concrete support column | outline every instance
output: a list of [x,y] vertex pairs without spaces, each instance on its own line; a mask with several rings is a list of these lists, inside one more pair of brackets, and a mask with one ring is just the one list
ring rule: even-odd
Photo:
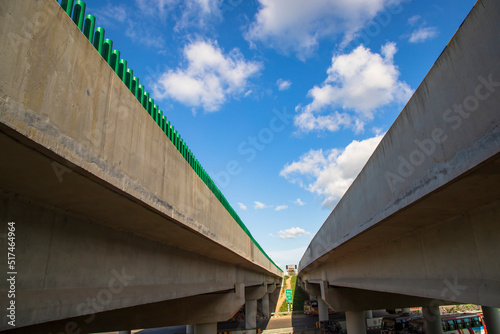
[[194,334],[217,334],[217,323],[210,323],[206,324],[198,324],[194,325]]
[[427,307],[422,307],[422,312],[425,322],[425,330],[426,334],[443,334],[442,323],[440,314],[440,310],[439,306],[429,306]]
[[194,334],[194,325],[186,325],[186,334]]
[[500,333],[500,315],[499,310],[498,308],[488,307],[482,306],[483,316],[484,314],[484,320],[487,332],[490,333]]
[[365,319],[372,319],[373,317],[373,311],[371,310],[366,310],[364,311],[365,317]]
[[366,325],[365,312],[363,311],[346,311],[345,313],[346,317],[347,333],[352,334],[366,334]]
[[264,317],[268,318],[270,316],[269,307],[269,294],[266,293],[263,297],[262,300],[262,312],[264,316]]
[[328,307],[326,303],[322,298],[318,298],[317,303],[318,301],[318,309],[319,317],[319,321],[326,321],[329,319],[328,314]]
[[256,319],[257,313],[257,300],[246,300],[245,309],[245,329],[256,329],[257,321],[257,317]]

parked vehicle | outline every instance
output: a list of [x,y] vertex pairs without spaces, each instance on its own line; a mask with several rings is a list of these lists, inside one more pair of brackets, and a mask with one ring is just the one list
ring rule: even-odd
[[336,321],[329,320],[327,321],[321,321],[320,324],[320,333],[323,334],[337,334],[341,333],[342,329],[340,323]]
[[[309,315],[319,315],[318,306],[318,302],[314,300],[305,300],[304,303],[304,314]],[[334,310],[329,307],[328,308],[328,314],[334,314],[335,312]]]
[[408,324],[410,320],[415,319],[421,319],[422,315],[418,313],[402,313],[398,314],[386,316],[382,319],[380,333],[383,334],[404,334],[408,333]]
[[[485,334],[486,332],[482,314],[478,313],[460,313],[456,314],[442,315],[442,322],[443,332],[446,334]],[[425,334],[425,322],[423,318],[421,319],[414,319],[409,321],[408,326],[408,333],[413,334]]]

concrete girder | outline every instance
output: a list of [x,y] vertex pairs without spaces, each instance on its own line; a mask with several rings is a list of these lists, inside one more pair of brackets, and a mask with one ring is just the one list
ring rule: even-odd
[[392,293],[436,300],[450,300],[456,303],[470,303],[497,308],[500,297],[499,219],[500,215],[500,92],[500,1],[484,0],[476,4],[417,89],[353,183],[313,239],[300,262],[299,276],[305,280],[327,280],[330,286]]
[[267,288],[266,284],[261,284],[263,285],[245,287],[245,299],[248,300],[260,300],[267,293]]
[[87,333],[92,332],[102,332],[131,329],[150,328],[191,324],[209,324],[229,320],[245,302],[243,284],[236,284],[233,290],[164,301],[109,311],[99,312],[94,314],[71,318],[32,326],[28,326],[9,331],[13,333],[33,333],[64,332],[71,328],[73,332],[80,330]]

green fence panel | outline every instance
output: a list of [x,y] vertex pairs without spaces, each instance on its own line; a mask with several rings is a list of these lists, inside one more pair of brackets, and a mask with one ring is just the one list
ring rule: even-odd
[[83,33],[87,38],[92,45],[93,42],[95,23],[95,18],[93,15],[89,14],[85,16]]
[[73,11],[73,18],[72,18],[74,22],[80,30],[82,30],[84,21],[85,11],[86,6],[85,2],[80,0],[76,0],[75,3]]
[[120,58],[120,51],[117,50],[113,50],[111,54],[110,61],[110,66],[118,75],[118,66]]
[[137,77],[133,76],[132,78],[131,87],[131,91],[137,99],[138,96],[138,92],[139,80]]
[[73,7],[73,0],[61,0],[61,4],[60,2],[61,7],[65,10],[69,17],[71,18],[72,11]]
[[149,93],[145,91],[144,91],[143,96],[142,104],[144,108],[147,112],[148,109],[149,95]]
[[159,118],[160,120],[158,112],[159,108],[158,110],[158,106],[157,104],[153,104],[152,116],[155,122],[155,123],[159,124]]
[[137,99],[141,105],[143,104],[144,90],[144,86],[141,84],[139,84],[137,90]]
[[[129,68],[127,68],[125,72],[125,85],[127,86],[130,91],[132,91],[132,87],[133,75],[133,70]],[[131,92],[134,94],[135,96],[135,92]]]
[[127,67],[127,61],[124,59],[120,59],[118,66],[118,73],[117,73],[120,79],[125,83],[125,75]]
[[105,30],[101,27],[97,27],[95,30],[93,42],[95,49],[102,55],[103,46],[104,40]]
[[149,98],[148,101],[147,110],[150,115],[153,116],[153,112],[154,100],[153,98]]

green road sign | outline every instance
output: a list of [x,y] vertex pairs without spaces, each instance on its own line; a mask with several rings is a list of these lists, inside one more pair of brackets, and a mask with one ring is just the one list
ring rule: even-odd
[[286,302],[288,303],[292,303],[293,301],[292,289],[286,289]]

